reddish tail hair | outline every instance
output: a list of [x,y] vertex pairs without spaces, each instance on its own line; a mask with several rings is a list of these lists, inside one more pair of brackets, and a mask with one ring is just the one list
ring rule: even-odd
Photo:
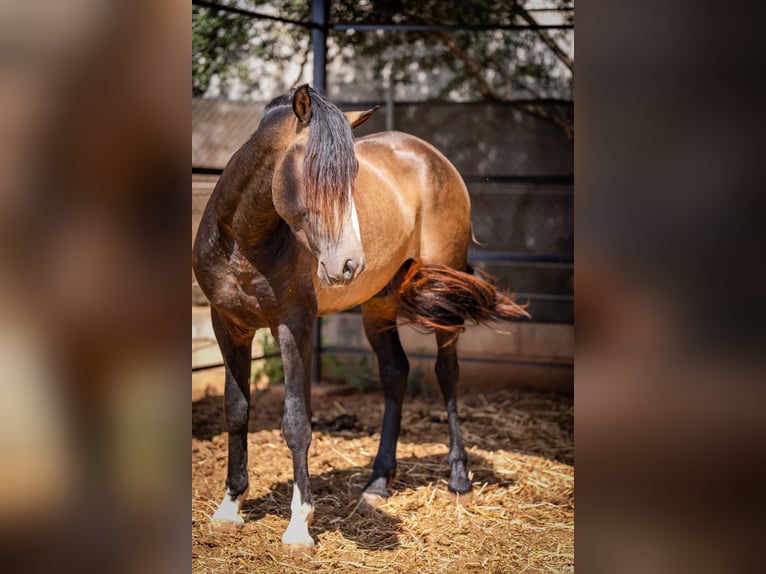
[[421,260],[411,264],[404,274],[397,291],[399,314],[406,324],[410,324],[426,332],[445,331],[456,335],[464,331],[467,325],[485,324],[495,319],[507,319],[530,316],[525,309],[529,304],[518,305],[511,296],[500,291],[495,287],[493,278],[486,276],[488,280],[442,265],[425,265]]

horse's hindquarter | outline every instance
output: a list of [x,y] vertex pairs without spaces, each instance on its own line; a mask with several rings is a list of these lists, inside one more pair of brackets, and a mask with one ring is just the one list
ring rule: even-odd
[[414,136],[399,132],[384,132],[363,138],[357,146],[358,154],[364,156],[368,147],[373,154],[370,161],[390,183],[395,195],[412,218],[408,258],[421,259],[428,263],[436,263],[459,267],[465,264],[465,257],[470,237],[470,202],[467,190],[458,172],[445,156],[430,144]]
[[358,305],[374,296],[385,287],[406,260],[415,259],[461,268],[465,266],[467,248],[470,237],[470,204],[466,188],[454,166],[434,147],[416,137],[399,132],[381,132],[356,140],[356,151],[359,167],[354,189],[354,199],[357,209],[365,256],[365,270],[356,281],[345,287],[323,287],[315,282],[320,315],[325,315]]

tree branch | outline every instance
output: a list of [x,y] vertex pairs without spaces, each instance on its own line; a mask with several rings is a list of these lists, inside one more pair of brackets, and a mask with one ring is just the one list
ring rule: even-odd
[[524,103],[519,105],[520,110],[528,114],[539,118],[545,120],[561,129],[569,140],[574,139],[574,129],[572,125],[560,117],[556,114],[551,112],[543,106],[531,103]]
[[[562,129],[569,140],[572,140],[574,136],[574,127],[558,114],[543,106],[530,103],[524,103],[519,106],[520,110],[530,115],[536,116],[553,124]],[[515,80],[527,91],[539,100],[543,99],[541,94],[531,86],[520,79]],[[506,77],[503,73],[504,79]]]
[[[477,82],[479,91],[486,99],[498,101],[510,101],[510,98],[501,98],[488,84],[482,73],[482,68],[464,51],[458,45],[448,34],[438,30],[435,34],[449,50],[464,63],[468,72]],[[572,126],[556,114],[551,112],[543,106],[527,103],[519,104],[518,109],[525,113],[539,118],[559,127],[570,141],[574,136],[574,130]],[[525,84],[526,89],[535,96],[540,97],[538,93],[529,86]],[[510,87],[510,83],[505,72],[500,72]]]
[[[535,31],[540,38],[554,53],[565,66],[572,72],[574,72],[574,62],[548,34],[546,30],[536,28]],[[538,23],[528,11],[518,3],[516,3],[516,9],[519,15],[529,24],[533,26],[538,26]]]
[[470,75],[476,79],[479,92],[486,98],[492,100],[502,100],[488,84],[482,73],[482,69],[479,66],[467,53],[462,50],[454,39],[449,36],[445,31],[436,31],[435,34],[442,42],[451,51],[464,63]]

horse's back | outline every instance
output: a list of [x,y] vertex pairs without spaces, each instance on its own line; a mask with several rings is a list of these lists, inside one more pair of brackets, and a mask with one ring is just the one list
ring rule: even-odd
[[415,136],[400,132],[392,131],[372,134],[356,140],[356,153],[360,163],[360,173],[366,170],[373,173],[372,181],[367,184],[375,194],[382,187],[387,188],[386,200],[395,204],[394,210],[407,212],[411,237],[408,258],[421,259],[428,263],[438,263],[460,268],[465,266],[467,249],[470,238],[470,201],[467,189],[457,169],[440,151],[427,142]]

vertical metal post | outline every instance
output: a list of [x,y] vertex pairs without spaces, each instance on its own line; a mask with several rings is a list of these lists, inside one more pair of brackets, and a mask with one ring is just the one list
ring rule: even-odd
[[[312,14],[312,22],[316,25],[311,30],[311,38],[314,61],[313,66],[313,88],[326,93],[326,66],[327,44],[327,21],[329,17],[329,2],[324,0],[312,0],[311,8]],[[312,384],[317,383],[321,378],[321,354],[322,350],[321,333],[321,318],[317,317],[315,321],[313,332],[312,374],[311,379]]]
[[311,38],[314,61],[313,64],[313,87],[318,90],[326,93],[326,66],[327,44],[327,21],[329,17],[329,3],[324,0],[312,0],[311,6],[312,14],[312,22],[316,25],[311,30]]
[[316,317],[313,329],[312,354],[312,365],[311,384],[313,385],[321,380],[321,359],[322,347],[321,332],[322,318],[320,317]]
[[386,97],[385,122],[385,130],[390,131],[394,129],[394,105],[395,85],[393,65],[389,63],[388,70],[388,83]]
[[[314,53],[314,89],[327,92],[327,21],[330,15],[330,7],[329,2],[322,0],[311,0],[311,21],[316,25],[311,28],[311,46]],[[322,320],[318,316],[314,321],[314,328],[312,346],[311,385],[319,382],[322,377]]]

